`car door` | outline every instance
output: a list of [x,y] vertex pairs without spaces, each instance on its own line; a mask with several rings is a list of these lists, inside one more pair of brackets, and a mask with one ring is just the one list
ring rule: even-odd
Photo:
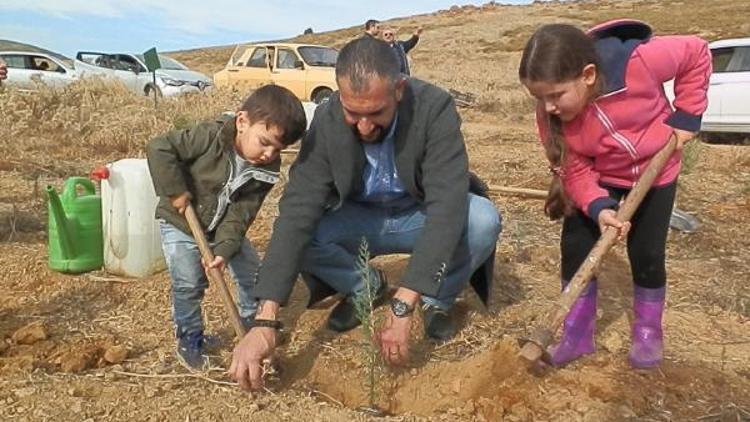
[[284,47],[278,47],[276,54],[276,59],[272,67],[271,78],[273,83],[284,87],[290,90],[300,99],[305,99],[306,89],[306,71],[303,63],[301,59],[293,49]]
[[36,69],[39,72],[34,75],[34,78],[38,78],[39,81],[50,87],[59,88],[64,86],[71,82],[71,78],[68,74],[68,70],[58,62],[51,58],[52,57],[31,55],[29,59],[32,68]]
[[720,97],[721,121],[730,131],[750,131],[750,107],[748,107],[748,98],[750,98],[750,46],[741,46],[732,48],[732,55],[725,68],[719,71],[714,70],[714,78],[712,78],[710,90],[715,89]]
[[139,89],[138,83],[139,65],[133,57],[123,54],[112,55],[111,65],[114,72],[114,76],[123,83],[129,90],[138,94],[144,94]]
[[35,89],[35,84],[32,78],[36,72],[32,69],[28,56],[23,54],[4,54],[0,57],[5,61],[8,70],[6,83],[19,88],[20,89]]
[[271,83],[271,72],[269,66],[269,49],[265,46],[260,46],[244,54],[244,59],[240,59],[235,65],[227,68],[230,85],[242,89],[256,89],[261,86],[266,85]]

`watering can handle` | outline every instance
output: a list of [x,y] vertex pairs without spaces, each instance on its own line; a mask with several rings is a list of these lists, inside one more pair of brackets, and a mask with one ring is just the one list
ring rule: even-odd
[[78,196],[77,186],[83,187],[86,195],[96,195],[95,187],[94,183],[90,180],[86,178],[80,177],[71,177],[65,182],[62,195],[65,202],[74,200],[73,199]]

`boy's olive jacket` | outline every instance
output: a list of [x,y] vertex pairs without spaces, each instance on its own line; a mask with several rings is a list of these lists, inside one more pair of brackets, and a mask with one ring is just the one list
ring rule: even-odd
[[171,131],[150,141],[146,148],[149,168],[159,202],[156,209],[156,217],[161,218],[188,234],[192,235],[186,220],[171,204],[171,198],[188,191],[192,196],[191,202],[213,248],[214,254],[228,261],[239,251],[241,241],[257,214],[265,197],[279,178],[280,158],[264,166],[251,166],[235,177],[243,176],[248,180],[232,194],[223,216],[212,230],[208,230],[219,205],[218,198],[233,171],[234,147],[236,133],[235,118],[223,116],[219,120],[199,124],[189,129]]

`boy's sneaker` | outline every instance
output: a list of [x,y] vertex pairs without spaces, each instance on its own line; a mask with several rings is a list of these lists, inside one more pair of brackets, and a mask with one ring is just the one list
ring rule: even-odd
[[204,336],[202,331],[189,333],[178,339],[176,354],[179,362],[187,369],[191,371],[205,371],[210,367],[209,356],[205,353],[210,350],[216,349],[219,345],[218,339],[212,336]]

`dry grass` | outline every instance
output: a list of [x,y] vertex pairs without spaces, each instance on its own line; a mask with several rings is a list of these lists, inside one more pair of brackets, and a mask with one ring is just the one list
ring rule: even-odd
[[[172,378],[178,369],[172,356],[168,276],[163,273],[125,284],[52,273],[46,266],[44,200],[38,187],[75,175],[84,175],[95,165],[125,157],[142,156],[145,143],[156,134],[237,108],[243,94],[219,90],[208,95],[164,100],[155,111],[151,99],[130,94],[124,88],[98,82],[76,84],[63,90],[24,94],[11,90],[0,91],[0,241],[0,280],[6,292],[0,299],[0,340],[28,322],[44,320],[51,339],[28,347],[1,340],[0,368],[0,417],[137,420],[210,420],[235,419],[348,421],[365,419],[338,404],[319,403],[317,396],[355,408],[366,397],[355,389],[360,377],[356,359],[360,337],[355,333],[336,336],[323,328],[328,309],[304,311],[306,290],[298,287],[283,315],[290,341],[281,348],[281,393],[250,399],[233,388],[192,378]],[[498,250],[493,305],[486,313],[471,294],[459,302],[462,330],[456,338],[442,346],[416,340],[410,370],[390,372],[393,408],[411,414],[390,420],[579,420],[693,420],[742,419],[750,408],[750,375],[747,364],[750,317],[750,241],[744,232],[750,222],[750,151],[745,147],[704,144],[680,182],[677,206],[701,219],[702,228],[691,236],[671,232],[668,247],[669,302],[665,320],[668,334],[667,363],[661,373],[634,376],[626,364],[629,333],[630,285],[629,265],[621,247],[609,256],[601,272],[602,288],[597,357],[536,379],[524,371],[514,356],[513,339],[527,330],[559,295],[558,260],[559,225],[544,219],[539,201],[501,196],[492,198],[503,213],[505,228]],[[648,20],[658,33],[693,32],[712,38],[748,34],[749,3],[737,0],[683,1],[554,2],[523,7],[491,6],[455,10],[390,21],[405,39],[417,26],[424,26],[423,40],[411,54],[415,76],[478,97],[476,107],[461,110],[472,168],[492,184],[544,189],[549,179],[535,133],[530,100],[515,80],[520,49],[529,32],[542,23],[562,21],[586,25],[612,17],[628,16]],[[59,359],[107,341],[126,345],[132,353],[123,364],[61,376]],[[172,54],[187,64],[209,74],[224,67],[232,48],[218,48]],[[261,251],[265,250],[281,189],[273,189],[249,235]],[[210,290],[206,302],[207,326],[229,343],[233,339],[218,297]],[[339,46],[360,33],[360,27],[302,37],[297,40]],[[391,280],[398,280],[406,262],[399,258],[381,262]],[[227,344],[218,361],[226,367],[231,348]],[[7,243],[11,219],[16,230],[12,243]],[[122,374],[155,374],[147,379]]]

